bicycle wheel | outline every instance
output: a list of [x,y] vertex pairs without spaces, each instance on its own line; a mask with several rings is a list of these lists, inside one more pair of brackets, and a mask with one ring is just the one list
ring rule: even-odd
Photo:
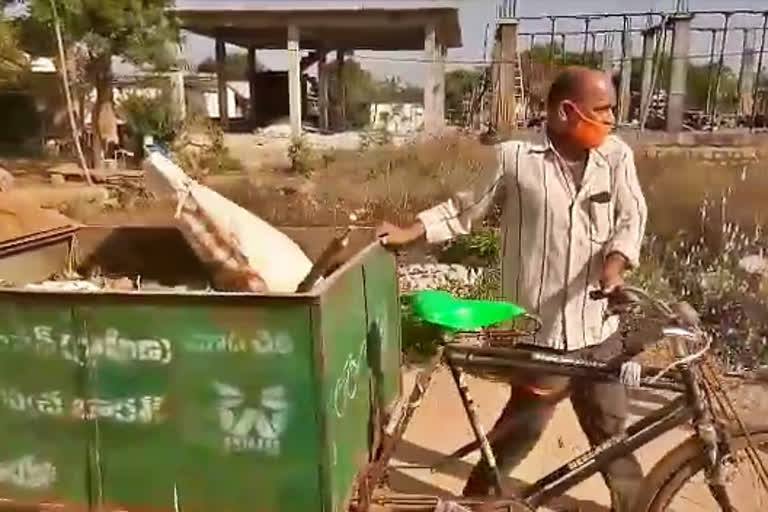
[[[704,471],[706,456],[703,451],[701,442],[697,437],[693,436],[677,447],[658,462],[646,479],[636,505],[635,512],[719,512],[721,508],[710,491]],[[735,429],[730,442],[731,450],[726,459],[725,469],[726,491],[736,512],[762,512],[768,510],[768,491],[762,485],[747,455],[747,436]],[[768,425],[747,428],[763,465],[768,469]]]

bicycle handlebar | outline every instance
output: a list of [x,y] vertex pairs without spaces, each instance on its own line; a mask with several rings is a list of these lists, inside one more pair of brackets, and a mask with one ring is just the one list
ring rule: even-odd
[[[711,341],[700,328],[698,314],[691,306],[684,302],[675,303],[670,305],[660,299],[653,297],[647,292],[640,288],[628,286],[606,295],[601,289],[590,292],[590,297],[595,300],[617,298],[622,302],[630,304],[642,302],[650,306],[662,315],[668,324],[661,329],[662,339],[669,336],[679,338],[698,339],[705,342],[705,347],[693,354],[677,354],[679,359],[662,372],[663,374],[673,367],[695,360],[704,355],[710,349]],[[629,349],[627,355],[635,355],[644,350],[645,346],[657,341],[651,339],[644,342],[639,346]]]
[[647,292],[640,288],[629,286],[624,286],[610,293],[606,293],[602,290],[594,290],[589,293],[590,298],[594,300],[599,300],[615,298],[620,298],[623,302],[632,303],[642,302],[651,306],[664,316],[671,320],[678,318],[678,314],[665,302],[652,296]]

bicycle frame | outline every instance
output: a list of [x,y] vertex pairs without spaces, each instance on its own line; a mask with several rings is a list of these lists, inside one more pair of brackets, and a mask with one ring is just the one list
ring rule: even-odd
[[[427,392],[432,376],[442,361],[449,367],[463,404],[482,452],[495,474],[497,490],[501,490],[501,479],[487,438],[474,410],[474,404],[464,380],[464,368],[493,366],[570,377],[578,377],[618,382],[618,368],[615,362],[603,363],[577,358],[540,348],[483,348],[444,343],[434,361],[417,379],[417,384],[400,419],[392,418],[386,430],[387,437],[377,458],[359,480],[360,499],[357,510],[365,511],[370,502],[369,493],[382,474],[414,411]],[[531,485],[515,497],[534,509],[543,506],[601,470],[612,461],[633,452],[666,433],[688,422],[698,425],[705,416],[697,381],[690,368],[683,367],[672,376],[652,382],[646,376],[641,382],[640,388],[673,391],[681,395],[665,406],[641,418],[626,429],[624,433],[615,436],[569,461]],[[659,375],[659,368],[643,367],[645,376]],[[477,499],[466,499],[458,503],[476,504]],[[496,497],[497,502],[509,500]]]
[[[669,431],[700,417],[702,409],[697,384],[690,369],[681,369],[680,379],[669,379],[653,383],[646,380],[640,387],[673,391],[684,394],[662,408],[643,417],[628,427],[624,433],[612,437],[559,467],[524,490],[521,497],[529,506],[536,507],[544,505],[598,472],[612,461],[633,452]],[[617,381],[615,365],[582,359],[540,349],[521,349],[481,348],[447,344],[444,348],[443,358],[454,373],[464,368],[497,366],[546,374],[588,378],[599,380]],[[645,375],[656,375],[660,370],[652,368],[644,368]],[[465,408],[472,424],[475,420],[465,401]],[[466,391],[460,388],[459,392],[463,396]]]

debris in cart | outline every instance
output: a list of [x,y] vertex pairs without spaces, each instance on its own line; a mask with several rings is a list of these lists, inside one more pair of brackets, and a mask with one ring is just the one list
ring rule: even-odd
[[[198,285],[186,284],[169,286],[153,280],[143,281],[140,276],[135,279],[127,277],[94,277],[86,278],[70,274],[61,278],[54,276],[42,282],[25,284],[20,288],[31,291],[58,292],[82,292],[87,293],[110,292],[171,292],[176,293],[199,292],[212,292],[216,291],[207,283],[195,283]],[[19,288],[16,283],[5,281],[0,281],[0,287],[13,288]]]
[[274,292],[293,293],[312,269],[312,262],[294,241],[255,215],[191,178],[157,147],[147,140],[146,178],[148,191],[157,197],[173,197],[178,203],[175,216],[189,244],[201,260],[211,268],[215,287],[224,291]]

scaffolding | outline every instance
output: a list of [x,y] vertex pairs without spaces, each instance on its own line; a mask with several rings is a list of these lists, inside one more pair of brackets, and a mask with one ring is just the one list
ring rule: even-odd
[[[671,131],[681,131],[692,115],[686,109],[686,88],[689,63],[694,58],[705,59],[707,63],[706,101],[701,118],[708,128],[713,129],[727,118],[736,119],[736,124],[755,128],[764,117],[765,94],[762,88],[768,26],[768,9],[690,10],[687,0],[678,0],[673,11],[637,11],[577,14],[552,14],[536,16],[518,16],[518,1],[502,0],[497,10],[497,26],[513,22],[517,27],[518,48],[527,46],[528,54],[538,46],[547,50],[546,60],[552,70],[563,64],[576,64],[569,58],[568,41],[577,40],[579,51],[571,53],[581,56],[579,64],[603,68],[612,73],[617,66],[619,70],[619,117],[621,121],[634,123],[644,130],[650,117],[658,117],[659,103],[664,101],[666,128]],[[727,67],[726,58],[739,57],[736,110],[735,114],[726,114],[721,108],[724,78]],[[633,36],[642,35],[642,90],[633,90],[630,85],[632,59],[638,56],[633,52]],[[698,54],[691,51],[691,33],[705,33],[709,35],[709,46],[706,53]],[[736,16],[761,17],[761,27],[733,23]],[[528,21],[549,23],[549,30],[523,30]],[[580,21],[583,28],[561,30],[558,23],[563,20]],[[728,44],[737,40],[733,33],[741,33],[742,49],[738,52],[728,52]],[[723,21],[718,25],[711,22],[704,26],[691,22],[708,17],[719,17]],[[532,79],[523,80],[525,92],[531,97]],[[597,24],[605,21],[622,24],[617,27],[604,27]],[[598,39],[602,40],[602,59],[598,59]],[[618,39],[621,55],[612,56]],[[644,18],[646,27],[642,28],[635,21]],[[633,98],[639,98],[639,107],[633,108]],[[520,65],[520,57],[515,57],[515,66]],[[500,65],[497,55],[492,65]],[[529,108],[526,116],[534,114]],[[700,123],[693,128],[702,128]]]

